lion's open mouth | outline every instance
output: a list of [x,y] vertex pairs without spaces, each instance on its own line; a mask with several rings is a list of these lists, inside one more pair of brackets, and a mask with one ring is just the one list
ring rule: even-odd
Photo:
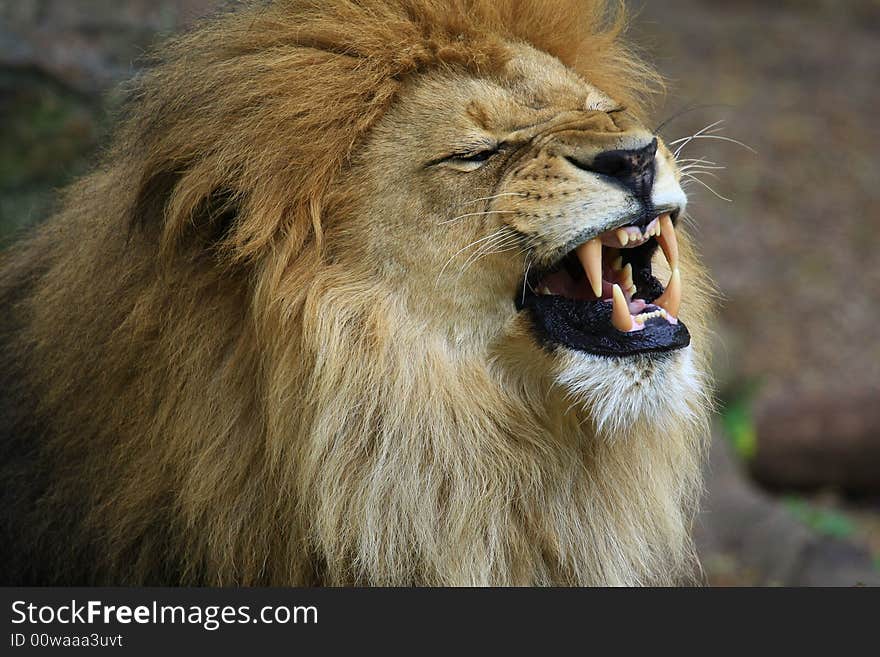
[[[683,348],[690,343],[689,331],[677,317],[681,301],[681,284],[678,272],[678,246],[674,226],[675,214],[663,213],[641,227],[632,224],[607,231],[579,245],[551,267],[542,271],[530,272],[517,299],[517,309],[529,311],[535,331],[543,343],[606,356],[627,356],[642,353],[663,352]],[[673,272],[665,289],[652,274],[651,260],[659,245]]]

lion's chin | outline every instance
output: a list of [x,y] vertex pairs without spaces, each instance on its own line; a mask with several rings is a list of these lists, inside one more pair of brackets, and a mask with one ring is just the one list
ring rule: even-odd
[[662,431],[666,428],[676,426],[693,414],[693,403],[702,397],[701,377],[695,364],[692,348],[688,347],[674,352],[640,355],[621,358],[610,358],[567,349],[558,349],[556,353],[558,368],[555,380],[566,392],[583,414],[591,418],[596,435],[608,438]]

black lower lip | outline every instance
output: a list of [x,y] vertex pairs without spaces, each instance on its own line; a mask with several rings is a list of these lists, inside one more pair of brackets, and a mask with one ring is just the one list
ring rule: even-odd
[[609,357],[625,357],[639,354],[662,353],[680,349],[690,345],[690,335],[684,323],[671,324],[661,317],[648,320],[642,330],[625,333],[617,330],[611,323],[611,304],[603,301],[579,301],[556,296],[543,296],[530,293],[519,299],[518,308],[529,315],[536,335],[543,346],[550,347],[563,346],[573,350]]

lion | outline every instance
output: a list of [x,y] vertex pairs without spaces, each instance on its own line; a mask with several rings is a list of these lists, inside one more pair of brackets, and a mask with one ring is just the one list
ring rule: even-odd
[[645,122],[659,78],[626,44],[624,12],[601,0],[275,0],[221,13],[157,49],[152,67],[131,83],[118,130],[95,171],[66,189],[56,214],[5,255],[2,265],[2,566],[4,583],[103,585],[662,585],[693,581],[698,568],[688,533],[699,497],[708,405],[706,350],[711,293],[683,224],[687,205],[674,155]]

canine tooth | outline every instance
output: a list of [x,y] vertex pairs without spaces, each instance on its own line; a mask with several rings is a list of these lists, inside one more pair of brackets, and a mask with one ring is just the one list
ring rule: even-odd
[[671,268],[675,270],[678,266],[678,260],[679,254],[677,238],[669,213],[662,215],[659,222],[660,232],[657,240]]
[[621,277],[621,284],[623,288],[628,290],[635,286],[634,285],[632,271],[632,267],[631,263],[627,263],[625,267],[623,268]]
[[616,231],[616,236],[620,244],[624,247],[628,245],[630,238],[629,233],[625,228],[621,228]]
[[595,296],[602,297],[602,245],[600,239],[596,238],[583,244],[577,248],[577,255],[581,263]]
[[630,331],[632,327],[632,320],[628,309],[628,305],[623,293],[619,285],[614,284],[612,290],[613,303],[612,312],[612,323],[614,327],[621,331],[626,332]]
[[675,268],[664,292],[659,298],[654,301],[654,304],[663,308],[674,317],[678,316],[682,296],[682,292],[679,269]]

